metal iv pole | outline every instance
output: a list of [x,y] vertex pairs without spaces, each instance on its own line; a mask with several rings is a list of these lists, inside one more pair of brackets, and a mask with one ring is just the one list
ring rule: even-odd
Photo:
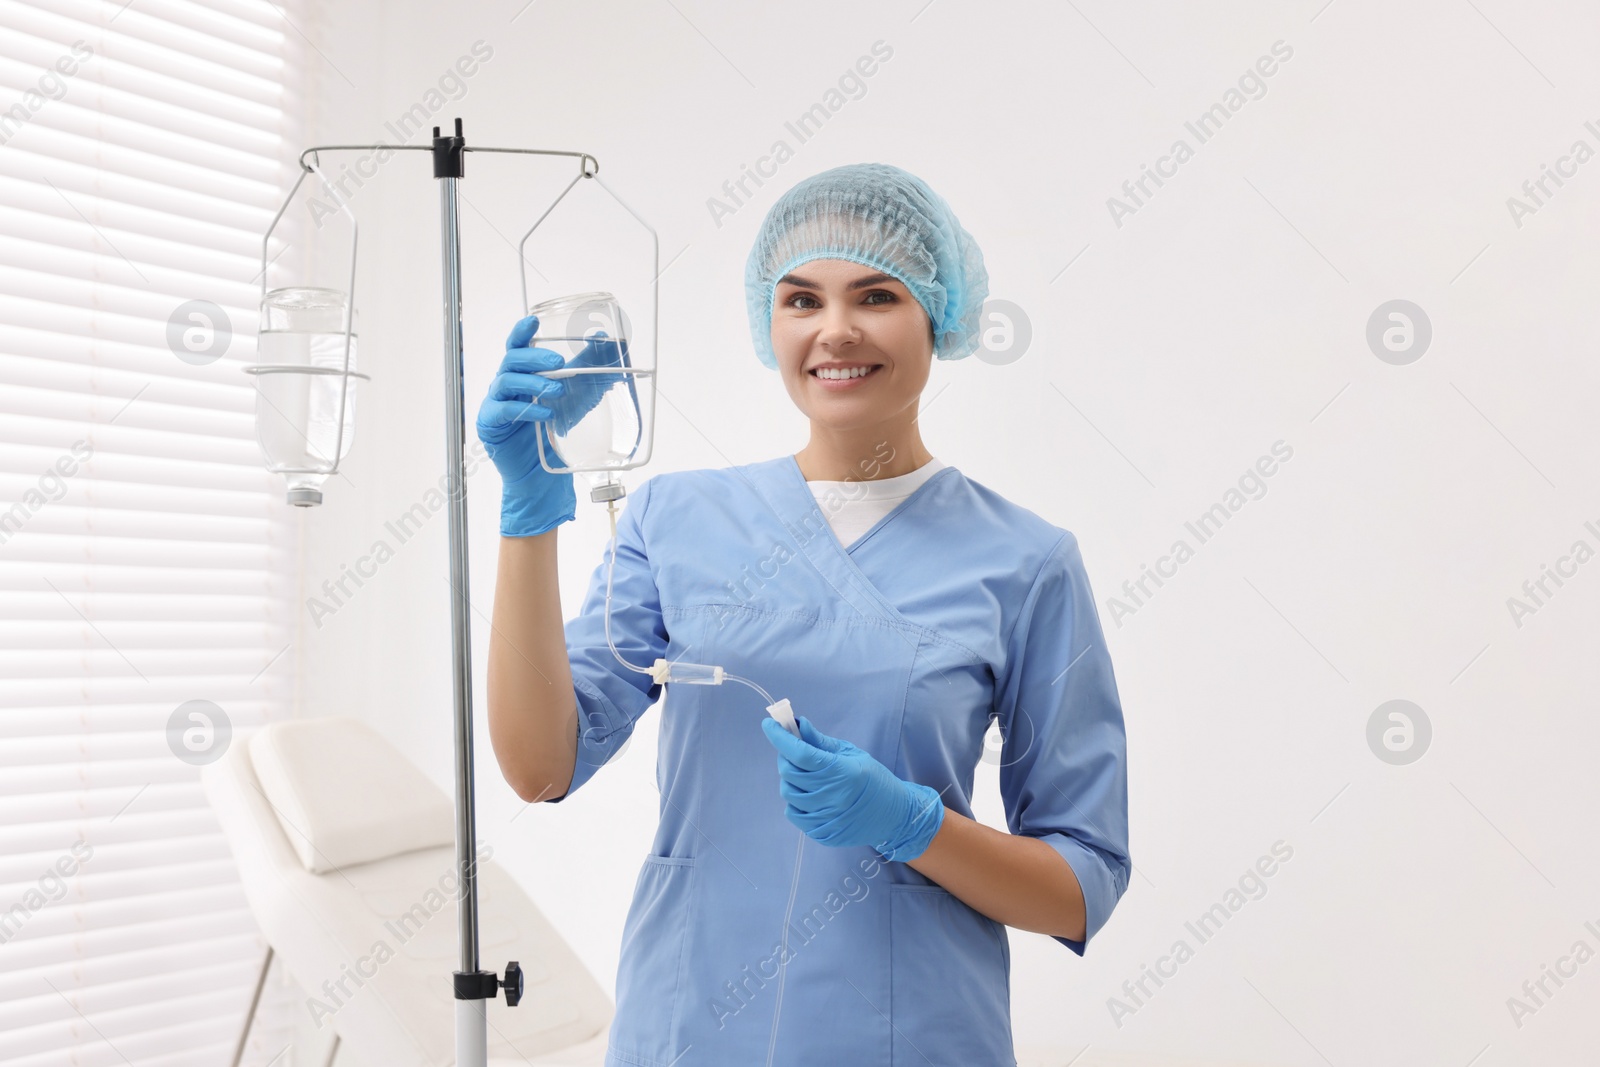
[[[503,986],[509,1007],[517,1005],[523,991],[523,975],[517,961],[509,963],[503,978],[480,967],[477,905],[470,635],[470,604],[464,452],[464,367],[457,183],[463,176],[466,151],[481,151],[580,156],[580,172],[524,236],[523,244],[579,179],[597,179],[598,162],[586,154],[513,149],[467,148],[458,116],[453,135],[443,136],[435,126],[432,146],[434,175],[439,181],[443,278],[444,372],[449,499],[449,527],[456,777],[456,849],[461,892],[458,908],[460,964],[453,977],[456,1008],[456,1067],[487,1067],[487,1003]],[[659,244],[654,230],[603,183],[599,184],[651,234],[655,259],[653,274],[653,314],[659,314]],[[526,284],[524,264],[523,297],[526,310]]]
[[504,985],[508,1005],[516,1006],[522,993],[522,975],[517,961],[509,964],[504,978],[480,969],[475,858],[476,852],[470,638],[470,598],[464,451],[464,370],[457,191],[456,182],[464,176],[464,141],[461,118],[456,118],[454,136],[442,136],[435,126],[432,148],[434,177],[440,181],[441,237],[443,279],[444,378],[449,527],[456,801],[456,856],[461,888],[458,910],[459,969],[454,973],[456,1067],[487,1064],[487,1001]]
[[[523,237],[518,249],[520,263],[527,240],[580,180],[593,179],[651,235],[654,260],[652,271],[652,326],[659,316],[659,241],[654,229],[598,177],[598,160],[583,152],[466,146],[459,116],[450,136],[433,127],[432,145],[327,145],[310,147],[300,154],[301,173],[262,239],[262,294],[266,293],[269,239],[308,173],[316,172],[353,225],[350,273],[352,310],[355,272],[355,217],[316,164],[305,161],[323,151],[432,151],[433,174],[440,184],[445,417],[448,492],[452,643],[452,681],[455,767],[456,869],[460,891],[458,902],[459,969],[452,975],[455,1004],[456,1067],[487,1067],[487,1003],[504,987],[508,1006],[516,1006],[523,993],[523,973],[517,961],[508,963],[504,976],[481,968],[479,948],[470,636],[470,600],[466,488],[464,466],[465,416],[461,265],[457,182],[464,176],[465,152],[484,152],[572,157],[579,160],[579,171]],[[350,370],[349,324],[346,328],[344,377],[361,377]],[[331,466],[322,474],[336,473],[341,449],[336,446]],[[339,427],[343,434],[345,393],[341,386]],[[321,502],[317,499],[290,500],[305,507]],[[522,277],[524,312],[527,307],[525,268]]]

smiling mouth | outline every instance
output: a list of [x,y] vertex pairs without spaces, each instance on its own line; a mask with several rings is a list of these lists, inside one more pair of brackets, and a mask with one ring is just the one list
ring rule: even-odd
[[822,366],[816,367],[808,372],[813,377],[823,381],[851,381],[870,376],[880,369],[881,365],[859,366],[837,367]]

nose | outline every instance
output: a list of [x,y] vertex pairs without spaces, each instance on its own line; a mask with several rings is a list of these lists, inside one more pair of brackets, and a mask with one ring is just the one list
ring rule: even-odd
[[818,342],[825,347],[838,349],[856,344],[861,340],[861,332],[848,302],[830,300],[823,310],[818,332]]

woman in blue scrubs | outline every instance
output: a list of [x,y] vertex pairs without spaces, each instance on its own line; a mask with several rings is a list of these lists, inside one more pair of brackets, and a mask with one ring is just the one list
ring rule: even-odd
[[[594,571],[580,616],[562,626],[554,528],[576,515],[572,479],[542,470],[531,438],[565,387],[538,373],[562,365],[556,353],[527,347],[536,323],[518,322],[477,426],[503,478],[502,537],[489,658],[489,729],[503,774],[523,799],[560,801],[590,780],[659,700],[659,824],[626,917],[607,1067],[782,1064],[1012,1064],[1007,926],[1048,934],[1080,956],[1126,889],[1129,873],[1125,732],[1113,670],[1075,536],[931,456],[916,419],[933,358],[958,359],[975,351],[987,279],[980,251],[945,202],[917,177],[883,164],[840,167],[801,181],[768,211],[746,269],[753,346],[810,422],[809,442],[796,454],[732,468],[655,474],[632,494],[618,525],[610,631],[618,652],[634,665],[664,659],[721,666],[792,702],[800,736],[784,731],[748,687],[664,685],[617,663],[605,635],[605,563]],[[998,772],[1009,834],[972,820],[973,777],[991,721],[1003,735]]]

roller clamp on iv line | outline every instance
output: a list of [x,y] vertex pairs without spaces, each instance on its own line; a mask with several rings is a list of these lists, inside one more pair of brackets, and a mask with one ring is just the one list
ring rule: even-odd
[[[676,682],[687,684],[699,684],[720,685],[729,678],[724,667],[700,664],[674,663],[663,658],[658,658],[648,672],[657,684]],[[788,698],[784,698],[768,704],[765,710],[794,736],[801,736]]]
[[[528,345],[584,346],[550,377],[578,379],[569,392],[582,398],[568,418],[535,427],[540,466],[552,473],[582,473],[592,480],[591,499],[607,505],[612,531],[606,593],[606,635],[613,654],[625,668],[650,675],[658,684],[745,684],[765,698],[767,713],[799,737],[789,700],[775,700],[758,685],[716,666],[658,661],[649,669],[626,663],[610,638],[610,603],[616,551],[616,501],[626,494],[617,474],[648,462],[653,442],[659,291],[659,241],[655,230],[598,177],[598,160],[583,152],[468,146],[458,117],[451,136],[434,127],[431,145],[325,145],[306,148],[299,157],[300,173],[262,238],[261,301],[260,360],[245,369],[255,379],[257,436],[269,471],[285,475],[288,504],[308,508],[322,503],[322,487],[351,447],[356,382],[371,378],[356,371],[355,287],[359,226],[346,198],[322,170],[320,152],[429,151],[440,192],[443,338],[452,638],[459,969],[453,973],[457,1067],[487,1067],[487,1001],[504,988],[508,1007],[520,1003],[524,975],[517,960],[508,963],[503,977],[479,966],[466,490],[464,462],[464,368],[458,191],[467,151],[576,158],[579,171],[524,234],[518,248],[523,308],[528,314],[555,309],[569,313],[566,322],[538,323],[559,330],[554,337],[541,331]],[[610,293],[597,292],[529,305],[525,248],[530,237],[580,181],[592,180],[650,234],[652,248],[650,353],[643,365],[629,351],[626,321]],[[352,230],[346,290],[306,286],[268,289],[269,240],[309,173],[315,175]],[[585,328],[584,315],[606,330],[603,336]]]

